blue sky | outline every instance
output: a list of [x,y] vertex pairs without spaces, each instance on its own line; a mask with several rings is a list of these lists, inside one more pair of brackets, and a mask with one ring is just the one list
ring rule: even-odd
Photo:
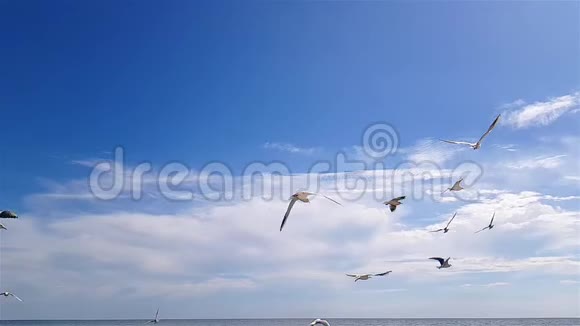
[[[1,1],[0,6],[0,37],[3,41],[0,70],[0,109],[3,119],[0,207],[20,212],[20,221],[7,221],[8,231],[2,233],[2,285],[28,299],[22,305],[2,300],[1,318],[145,318],[160,304],[166,317],[317,317],[321,316],[414,317],[419,306],[430,305],[420,316],[481,316],[483,310],[494,316],[579,316],[579,283],[578,130],[580,28],[578,2],[237,2],[153,2]],[[381,203],[370,195],[351,202],[342,211],[321,201],[297,209],[283,234],[276,231],[287,204],[281,200],[241,200],[238,196],[227,202],[165,200],[151,184],[143,184],[146,195],[139,202],[123,197],[107,202],[90,197],[87,178],[96,162],[110,159],[117,145],[125,148],[125,170],[149,161],[157,173],[166,163],[181,162],[196,172],[212,161],[229,166],[238,185],[245,167],[252,162],[283,162],[298,187],[314,162],[333,160],[339,151],[350,159],[368,162],[360,150],[364,129],[376,122],[388,122],[398,133],[399,150],[382,161],[389,170],[404,160],[437,162],[443,186],[451,181],[454,168],[470,159],[485,171],[463,198],[412,200],[386,218]],[[478,153],[435,142],[435,138],[470,139],[478,137],[499,112],[503,119]],[[456,210],[466,215],[457,232],[446,238],[426,236],[424,231],[445,221]],[[390,277],[354,286],[342,274],[396,268],[395,261],[402,271]],[[507,225],[474,244],[471,230],[486,221],[495,207]],[[449,279],[418,258],[449,253],[459,259]],[[345,190],[325,182],[320,187],[333,196],[345,196]],[[425,290],[448,291],[436,304]],[[399,193],[401,183],[378,184]],[[548,295],[552,304],[531,298]],[[485,272],[475,267],[480,263],[490,266]],[[450,304],[462,308],[445,313]],[[443,253],[424,252],[436,248]]]

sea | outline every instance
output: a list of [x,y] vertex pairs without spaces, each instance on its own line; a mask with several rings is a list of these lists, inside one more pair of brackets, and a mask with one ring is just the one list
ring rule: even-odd
[[[580,326],[580,319],[553,319],[548,319],[327,319],[332,326],[446,326]],[[207,320],[195,319],[197,320],[161,320],[157,325],[164,326],[305,326],[309,325],[312,319],[257,319],[251,320],[247,319]],[[148,321],[144,320],[104,320],[100,321],[96,320],[92,321],[87,320],[79,321],[70,320],[64,321],[59,321],[55,320],[47,321],[36,320],[32,321],[8,321],[2,320],[0,325],[7,326],[120,326],[143,325]]]

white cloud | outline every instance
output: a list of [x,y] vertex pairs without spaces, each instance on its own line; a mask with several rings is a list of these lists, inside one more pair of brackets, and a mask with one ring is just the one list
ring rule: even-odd
[[511,284],[507,282],[492,282],[494,283],[478,284],[471,284],[469,283],[461,285],[461,287],[468,288],[474,287],[487,288],[492,288],[508,286]]
[[575,285],[580,284],[580,281],[578,280],[562,280],[561,279],[560,284],[567,285]]
[[505,122],[515,128],[523,128],[546,125],[550,124],[566,113],[574,111],[580,103],[580,92],[576,92],[574,93],[549,99],[548,101],[535,103],[526,105],[522,105],[522,102],[518,102],[521,106],[510,110],[505,113]]
[[315,152],[316,150],[317,149],[312,147],[308,148],[301,147],[288,143],[271,142],[267,142],[263,144],[263,148],[266,149],[292,153],[299,154],[311,154]]
[[563,158],[564,158],[568,155],[557,155],[553,156],[540,156],[528,159],[518,160],[512,162],[508,162],[504,165],[508,168],[513,169],[536,169],[540,168],[547,169],[554,169],[560,167],[564,162]]
[[404,148],[400,150],[401,153],[406,154],[406,158],[411,161],[416,163],[425,162],[432,162],[438,165],[441,165],[447,162],[456,156],[460,152],[466,150],[464,147],[458,146],[453,146],[434,139],[426,138],[428,139],[423,139],[417,142],[411,148]]

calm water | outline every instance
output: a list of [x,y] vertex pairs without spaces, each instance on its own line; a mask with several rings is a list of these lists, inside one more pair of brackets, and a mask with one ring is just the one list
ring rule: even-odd
[[[561,326],[580,326],[580,319],[328,319],[332,326],[422,326],[426,325],[445,326]],[[312,320],[294,319],[277,319],[271,320],[263,319],[261,320],[163,320],[157,325],[168,326],[277,326],[307,326]],[[7,326],[119,326],[142,325],[146,322],[143,320],[125,320],[121,321],[0,321],[0,325]]]

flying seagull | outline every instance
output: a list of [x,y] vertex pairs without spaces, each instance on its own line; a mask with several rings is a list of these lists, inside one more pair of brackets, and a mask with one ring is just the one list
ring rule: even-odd
[[453,265],[449,264],[450,257],[446,259],[444,259],[440,257],[432,257],[428,259],[430,259],[437,260],[440,264],[441,265],[436,267],[439,269],[452,267],[451,266]]
[[494,226],[493,223],[495,215],[495,211],[493,214],[490,222],[489,225],[480,230],[474,233],[478,233],[487,229],[491,230]]
[[321,319],[316,319],[310,323],[310,326],[321,325],[326,326],[330,326],[330,323],[328,321]]
[[0,218],[18,218],[18,215],[15,213],[11,211],[0,211]]
[[4,293],[0,293],[1,296],[5,296],[6,297],[11,296],[17,299],[17,300],[22,302],[23,300],[19,298],[19,297],[14,294],[10,292],[2,292]]
[[386,271],[386,272],[375,274],[346,274],[347,276],[355,278],[355,282],[359,280],[367,280],[373,277],[374,276],[385,276],[392,272],[393,271]]
[[154,319],[147,322],[146,324],[153,323],[159,323],[158,315],[159,311],[159,308],[158,308]]
[[0,224],[0,230],[3,230],[1,229],[6,230],[8,229],[1,223]]
[[406,196],[399,196],[401,197],[394,198],[388,201],[384,202],[384,204],[389,206],[391,212],[393,212],[395,211],[397,206],[403,203],[400,201],[406,198]]
[[442,228],[435,230],[429,232],[437,232],[444,231],[444,233],[447,233],[449,230],[449,228],[448,228],[451,223],[455,217],[457,213],[455,213],[444,228]]
[[447,191],[459,191],[463,189],[464,189],[461,183],[463,180],[463,178],[460,178],[459,180],[454,183],[452,187],[448,188],[442,192],[442,194],[446,192]]
[[476,143],[472,143],[463,141],[456,141],[446,140],[440,139],[441,141],[453,144],[464,145],[466,145],[470,147],[475,150],[479,149],[481,146],[481,144],[485,137],[494,129],[500,118],[501,114],[500,113],[495,119],[489,127],[488,129],[481,137]]
[[[305,203],[309,203],[310,201],[308,197],[308,196],[312,196],[319,195],[319,194],[308,192],[297,192],[289,198],[290,202],[287,209],[280,227],[281,232],[283,228],[286,223],[287,219],[289,216],[292,208],[296,202],[296,201],[300,201]],[[333,199],[324,195],[322,195],[322,196],[331,201],[341,206],[343,205]]]

